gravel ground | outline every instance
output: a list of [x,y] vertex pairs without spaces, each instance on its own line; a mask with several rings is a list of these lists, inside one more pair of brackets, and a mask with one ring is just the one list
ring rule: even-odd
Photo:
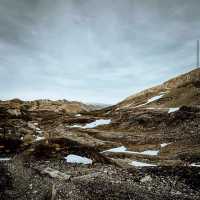
[[[127,170],[110,165],[95,164],[90,166],[82,165],[66,164],[63,160],[38,161],[27,163],[18,160],[1,163],[0,174],[1,172],[0,184],[4,185],[4,189],[0,191],[0,199],[40,200],[51,199],[52,194],[52,190],[55,191],[55,199],[63,200],[67,199],[71,200],[100,199],[119,199],[148,200],[171,199],[180,200],[185,199],[192,200],[196,200],[200,199],[200,185],[198,181],[200,181],[200,169],[196,168],[189,168],[185,169],[181,168],[176,169],[168,168],[144,168],[139,170],[131,169]],[[39,173],[47,167],[49,167],[72,176],[70,179],[65,181],[57,178],[51,178],[47,175]],[[4,182],[10,178],[10,184]],[[193,180],[193,184],[189,179]]]

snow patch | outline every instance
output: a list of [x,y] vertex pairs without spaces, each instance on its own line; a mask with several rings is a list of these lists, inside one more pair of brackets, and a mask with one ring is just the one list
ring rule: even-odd
[[79,156],[77,155],[69,154],[71,155],[66,156],[68,157],[63,157],[65,158],[66,162],[71,163],[86,164],[92,164],[92,160],[88,158]]
[[175,108],[169,108],[168,113],[172,113],[177,111],[181,108],[177,107]]
[[102,153],[106,152],[121,153],[137,154],[144,155],[157,156],[159,154],[159,150],[146,150],[142,152],[140,152],[128,151],[126,147],[122,146],[120,147],[119,147],[107,150],[102,152]]
[[35,140],[35,141],[39,141],[45,139],[45,137],[43,137],[37,136]]
[[107,125],[111,123],[111,120],[109,119],[104,120],[106,119],[100,119],[98,120],[97,120],[88,124],[85,125],[84,128],[94,128],[100,125]]
[[157,156],[159,154],[159,150],[148,150],[141,152],[137,152],[140,154],[144,155]]
[[198,164],[192,163],[191,166],[196,167],[200,167],[200,164]]
[[11,158],[0,158],[0,161],[7,161],[11,160]]
[[166,94],[164,93],[161,94],[156,96],[155,96],[149,99],[148,100],[146,103],[139,105],[133,108],[135,108],[140,107],[148,104],[155,101],[160,99],[161,98]]
[[133,161],[129,164],[134,166],[137,167],[154,167],[158,165],[152,164],[150,164],[142,162],[137,161]]
[[106,150],[101,153],[106,152],[111,152],[122,153],[127,152],[127,148],[123,146],[122,146],[120,147],[119,147],[107,150]]
[[78,117],[83,116],[81,114],[77,114],[74,116]]
[[67,127],[74,128],[83,128],[83,126],[81,125],[71,125],[73,126],[69,126]]
[[162,148],[167,146],[172,143],[163,143],[159,145],[162,147]]
[[166,94],[162,94],[155,96],[151,98],[146,102],[149,103],[150,103],[154,101],[158,100],[164,96]]
[[74,128],[80,128],[87,129],[94,128],[101,125],[107,125],[111,123],[111,119],[100,119],[98,120],[97,120],[93,122],[87,124],[83,126],[81,125],[75,125],[69,126],[67,127]]

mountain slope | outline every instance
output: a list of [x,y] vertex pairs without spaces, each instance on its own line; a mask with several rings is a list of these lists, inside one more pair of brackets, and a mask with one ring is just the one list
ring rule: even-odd
[[200,68],[193,70],[188,73],[181,75],[167,81],[162,84],[143,91],[129,97],[115,106],[115,110],[125,109],[146,108],[162,108],[179,107],[185,105],[187,106],[198,105],[200,104]]

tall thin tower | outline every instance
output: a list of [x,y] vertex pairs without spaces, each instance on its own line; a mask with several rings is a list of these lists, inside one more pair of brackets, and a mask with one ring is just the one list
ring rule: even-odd
[[199,56],[200,58],[199,53],[200,48],[199,45],[199,40],[197,40],[197,69],[200,65]]

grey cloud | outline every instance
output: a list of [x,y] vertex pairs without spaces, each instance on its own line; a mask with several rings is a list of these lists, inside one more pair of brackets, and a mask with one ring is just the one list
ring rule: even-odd
[[0,98],[4,99],[17,97],[26,99],[39,98],[50,98],[57,99],[62,98],[79,100],[91,102],[114,103],[135,92],[162,82],[171,77],[192,69],[195,64],[195,43],[200,34],[198,27],[200,19],[199,10],[200,4],[199,0],[176,0],[172,1],[158,0],[84,0],[11,0],[1,0],[0,5],[0,85],[1,93]]

